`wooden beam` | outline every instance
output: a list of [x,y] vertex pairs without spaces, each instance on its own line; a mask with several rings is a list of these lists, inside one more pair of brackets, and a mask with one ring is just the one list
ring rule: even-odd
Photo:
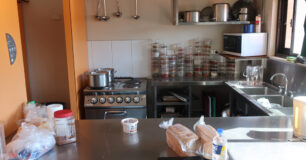
[[87,78],[85,73],[89,72],[88,71],[88,54],[86,32],[85,6],[84,0],[63,0],[63,5],[64,21],[65,29],[66,49],[68,72],[69,89],[71,109],[73,112],[76,119],[80,119],[82,115],[83,109],[83,101],[82,92],[83,88],[87,85]]

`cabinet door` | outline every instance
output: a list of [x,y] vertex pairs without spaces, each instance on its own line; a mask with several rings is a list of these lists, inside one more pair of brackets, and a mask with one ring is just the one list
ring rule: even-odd
[[[22,118],[22,111],[23,103],[27,101],[27,97],[24,66],[20,33],[18,13],[17,0],[1,0],[0,3],[0,76],[1,74],[0,83],[0,111],[0,120],[5,122],[5,132],[6,136],[14,132],[17,128],[16,121]],[[16,60],[11,60],[12,57],[9,56],[9,48],[12,51],[16,50]],[[8,48],[8,46],[7,39],[10,39],[10,44]],[[13,41],[14,41],[15,47],[14,49]]]

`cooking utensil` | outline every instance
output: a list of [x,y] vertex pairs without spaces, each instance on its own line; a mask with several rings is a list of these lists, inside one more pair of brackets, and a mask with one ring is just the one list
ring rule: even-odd
[[198,11],[185,11],[184,14],[184,18],[185,22],[192,23],[198,23],[199,21],[200,12]]
[[140,16],[138,14],[138,0],[135,0],[135,15],[132,17],[136,20],[140,18]]
[[119,0],[116,0],[117,10],[118,11],[114,13],[114,16],[118,18],[122,16],[122,12],[120,10],[120,5]]
[[102,16],[102,20],[106,21],[110,19],[110,18],[111,17],[107,16],[106,5],[106,0],[103,0],[104,14],[104,16]]
[[214,11],[214,20],[218,22],[224,22],[228,21],[229,13],[229,4],[227,3],[217,3],[213,5]]
[[103,72],[108,72],[108,78],[109,78],[108,82],[110,83],[114,82],[114,76],[115,72],[114,68],[99,68],[94,71],[98,73]]
[[209,21],[213,16],[213,8],[211,7],[205,7],[205,9],[204,7],[200,13],[200,17],[202,21]]
[[89,87],[94,88],[98,88],[107,87],[109,84],[109,76],[108,72],[104,71],[99,71],[101,72],[90,72],[88,73],[89,83]]

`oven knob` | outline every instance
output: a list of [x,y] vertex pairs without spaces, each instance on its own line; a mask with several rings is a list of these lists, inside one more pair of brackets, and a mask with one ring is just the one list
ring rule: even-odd
[[129,97],[125,97],[124,101],[127,103],[130,103],[131,102],[131,98]]
[[100,98],[99,102],[102,104],[104,104],[106,102],[106,98],[105,97],[101,97],[103,98]]
[[90,103],[92,104],[96,104],[98,101],[99,100],[95,97],[94,97],[90,99]]
[[122,103],[123,102],[123,98],[121,97],[117,97],[116,100],[117,103]]
[[108,103],[113,104],[115,100],[114,99],[113,97],[108,97]]
[[139,103],[140,101],[140,97],[137,96],[133,98],[133,102],[135,103]]

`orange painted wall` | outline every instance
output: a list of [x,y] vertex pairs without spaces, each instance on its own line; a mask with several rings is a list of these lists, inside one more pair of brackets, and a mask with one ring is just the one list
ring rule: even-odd
[[68,69],[69,91],[71,108],[76,119],[82,118],[83,103],[82,90],[86,86],[87,82],[86,74],[88,71],[88,53],[86,33],[85,3],[84,0],[63,0],[63,7],[65,30],[66,50]]
[[[23,59],[21,41],[18,13],[17,0],[1,0],[0,3],[0,76],[0,120],[5,122],[5,130],[6,136],[14,132],[17,128],[16,121],[22,118],[22,109],[23,103],[27,101],[26,85]],[[17,49],[17,59],[13,65],[10,64],[8,50],[6,40],[5,33],[11,34],[15,41]]]

